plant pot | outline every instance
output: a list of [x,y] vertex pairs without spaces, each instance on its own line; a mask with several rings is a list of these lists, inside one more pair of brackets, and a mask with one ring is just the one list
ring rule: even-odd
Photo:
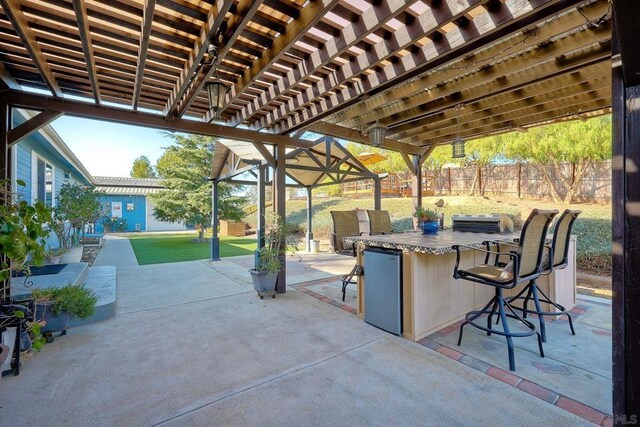
[[275,291],[278,273],[271,273],[264,271],[258,271],[251,269],[249,271],[251,275],[254,286],[254,288],[259,294],[271,292]]
[[56,316],[51,309],[53,302],[36,303],[36,321],[40,322],[44,320],[45,325],[41,327],[41,333],[63,331],[67,329],[70,317],[69,313],[63,311]]
[[48,259],[49,264],[53,264],[56,265],[60,264],[60,263],[62,256],[60,255],[58,256],[53,256],[49,258]]
[[422,234],[427,235],[437,235],[440,227],[439,221],[424,221],[422,224]]

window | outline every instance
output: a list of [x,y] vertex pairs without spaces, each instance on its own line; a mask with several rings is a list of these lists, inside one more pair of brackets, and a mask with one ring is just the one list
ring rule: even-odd
[[34,201],[36,200],[43,201],[49,208],[54,206],[54,167],[39,157],[34,156],[34,172],[33,189]]

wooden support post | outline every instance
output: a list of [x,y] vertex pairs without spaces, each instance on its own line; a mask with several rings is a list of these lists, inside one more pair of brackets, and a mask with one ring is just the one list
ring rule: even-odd
[[312,187],[307,187],[307,222],[306,245],[306,251],[311,253],[311,242],[313,239],[312,219],[313,215],[312,202]]
[[452,195],[452,184],[451,173],[451,169],[449,168],[447,168],[448,174],[448,191],[449,195]]
[[[286,167],[285,163],[286,159],[286,150],[284,145],[278,145],[276,149],[276,168],[274,174],[274,209],[276,213],[282,220],[286,222]],[[282,267],[278,275],[276,291],[279,293],[286,293],[286,248],[283,246],[280,258]]]
[[219,223],[218,218],[218,195],[218,183],[215,179],[212,182],[212,220],[211,224],[212,228],[211,249],[211,260],[216,261],[220,260],[220,247],[218,233],[218,227]]
[[415,174],[416,184],[416,206],[422,206],[423,189],[423,185],[422,166],[420,163],[420,156],[414,154],[413,158],[413,162]]
[[265,243],[264,241],[265,225],[265,208],[266,204],[265,191],[265,185],[267,178],[267,173],[268,167],[262,164],[258,166],[257,173],[258,173],[257,182],[257,213],[256,229],[257,237],[257,248],[255,252],[255,261],[254,263],[256,270],[259,265],[259,255],[260,249],[264,247]]
[[640,240],[638,236],[640,229],[640,175],[637,170],[640,163],[640,86],[626,87],[622,77],[622,65],[614,66],[612,80],[613,92],[612,96],[613,118],[613,177],[612,181],[613,263],[612,281],[613,291],[613,402],[614,425],[635,424],[640,416],[640,393],[638,387],[640,383],[640,322],[640,277]]
[[381,196],[382,195],[381,188],[381,178],[374,178],[374,210],[381,210]]

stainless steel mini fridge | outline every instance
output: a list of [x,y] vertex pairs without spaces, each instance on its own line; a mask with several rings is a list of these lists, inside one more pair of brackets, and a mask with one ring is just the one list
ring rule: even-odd
[[364,271],[365,287],[364,296],[365,322],[384,330],[397,335],[402,335],[402,252],[396,251],[370,248],[364,251]]

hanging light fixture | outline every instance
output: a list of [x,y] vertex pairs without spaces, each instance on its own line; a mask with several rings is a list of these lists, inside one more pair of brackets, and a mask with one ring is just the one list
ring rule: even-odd
[[466,158],[465,149],[465,141],[460,135],[460,118],[461,112],[464,108],[461,103],[456,106],[457,115],[456,118],[456,137],[452,144],[452,158]]
[[372,147],[379,147],[383,146],[386,135],[387,128],[385,125],[381,124],[377,121],[367,129]]
[[212,56],[211,65],[213,68],[213,79],[206,84],[206,88],[208,96],[209,107],[214,119],[219,119],[221,111],[224,108],[226,96],[231,87],[227,85],[217,77],[217,69],[216,69],[219,58],[217,53],[217,49],[212,43],[207,52]]
[[211,111],[214,118],[218,119],[220,118],[220,114],[225,104],[226,95],[230,89],[230,87],[215,77],[213,80],[207,83],[206,87],[208,95],[209,105]]

